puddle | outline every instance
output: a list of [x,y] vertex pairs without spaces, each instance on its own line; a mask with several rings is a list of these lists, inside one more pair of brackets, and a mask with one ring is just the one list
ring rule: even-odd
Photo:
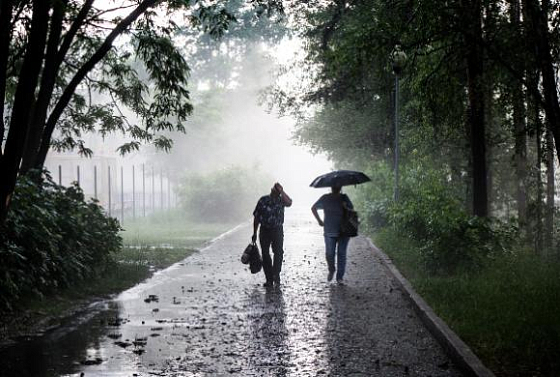
[[99,341],[111,333],[114,338],[117,334],[110,324],[118,322],[119,310],[117,303],[113,302],[108,302],[90,308],[86,312],[69,319],[63,326],[40,337],[20,340],[15,344],[0,348],[0,375],[4,377],[50,377],[76,374],[87,365],[97,365],[103,363],[103,354]]

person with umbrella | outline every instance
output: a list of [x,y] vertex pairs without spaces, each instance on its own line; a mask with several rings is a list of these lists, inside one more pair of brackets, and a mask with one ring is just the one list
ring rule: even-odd
[[[341,192],[341,187],[347,185],[363,183],[370,180],[364,173],[342,170],[329,173],[318,177],[311,183],[310,187],[331,187],[331,193],[323,195],[313,204],[311,210],[319,225],[323,227],[325,244],[326,257],[328,268],[327,280],[330,282],[333,278],[336,271],[336,278],[338,283],[342,285],[345,272],[347,255],[347,249],[350,237],[341,233],[341,226],[345,211],[353,210],[353,204],[347,195]],[[323,211],[324,219],[319,216],[318,209]],[[336,258],[336,268],[335,265],[335,256]]]
[[[260,226],[259,238],[261,247],[263,263],[263,270],[266,278],[265,287],[280,286],[280,274],[282,266],[283,256],[283,234],[284,208],[292,206],[292,200],[284,190],[280,183],[275,183],[271,190],[271,193],[260,198],[253,213],[254,217],[252,242],[256,242],[257,232]],[[269,251],[271,247],[274,254],[274,260],[272,261]]]

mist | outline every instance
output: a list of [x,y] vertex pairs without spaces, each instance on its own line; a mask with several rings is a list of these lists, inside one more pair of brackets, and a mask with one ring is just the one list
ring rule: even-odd
[[[276,114],[267,112],[265,106],[259,103],[261,91],[271,84],[274,60],[262,47],[250,55],[244,57],[246,67],[239,82],[234,89],[223,91],[217,95],[217,102],[220,102],[218,119],[212,124],[203,124],[189,128],[185,135],[177,135],[174,139],[174,148],[165,160],[184,174],[190,172],[204,172],[224,168],[231,165],[239,165],[250,169],[257,168],[269,174],[273,180],[284,184],[287,191],[296,197],[308,198],[312,190],[308,189],[309,184],[315,176],[324,172],[330,168],[330,164],[323,155],[313,155],[304,147],[295,145],[292,136],[295,120],[287,117],[279,118]],[[198,111],[205,110],[196,107],[196,96],[193,118],[200,118]],[[196,93],[201,97],[208,93],[201,91]]]
[[[270,112],[266,103],[262,103],[263,93],[274,81],[278,67],[300,51],[300,45],[293,39],[284,36],[279,42],[267,43],[250,41],[241,46],[237,43],[236,54],[224,48],[224,42],[216,41],[210,59],[196,65],[196,52],[185,51],[185,58],[191,65],[190,90],[194,111],[185,124],[186,133],[176,132],[166,134],[173,142],[173,148],[167,153],[149,145],[142,146],[139,150],[123,156],[117,153],[117,147],[129,140],[119,133],[102,138],[99,134],[90,134],[83,137],[87,146],[93,150],[93,158],[80,157],[75,151],[61,153],[51,152],[46,164],[54,179],[65,185],[78,180],[87,197],[95,197],[113,215],[120,214],[122,221],[126,215],[145,213],[146,201],[149,211],[172,208],[182,205],[178,193],[185,178],[194,175],[208,175],[221,170],[234,167],[245,169],[261,176],[266,176],[269,182],[262,182],[262,195],[266,195],[275,182],[282,183],[297,205],[309,206],[321,193],[309,187],[313,178],[330,170],[332,165],[324,155],[312,154],[306,147],[296,144],[292,138],[296,121],[290,117]],[[122,111],[130,123],[138,121],[133,113],[123,107]],[[233,198],[239,186],[230,188]],[[103,101],[102,96],[94,96],[96,101]]]

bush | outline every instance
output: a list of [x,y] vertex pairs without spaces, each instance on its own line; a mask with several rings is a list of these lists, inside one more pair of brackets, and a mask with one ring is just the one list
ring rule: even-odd
[[372,231],[377,231],[388,225],[388,209],[393,200],[393,189],[394,185],[393,174],[388,165],[383,162],[375,163],[364,172],[371,178],[372,182],[360,185],[356,189],[348,188],[348,192],[355,202],[364,226],[368,228]]
[[393,200],[393,176],[386,165],[376,165],[374,170],[369,173],[374,184],[360,189],[359,200],[364,219],[373,230],[378,230],[386,226],[392,226],[401,234],[412,240],[416,244],[423,262],[429,271],[439,273],[450,273],[460,268],[470,269],[479,267],[487,260],[499,254],[506,253],[517,234],[516,227],[494,219],[472,217],[467,212],[458,193],[444,168],[434,169],[418,160],[402,169],[402,178],[400,182],[400,197],[398,203]]
[[111,254],[121,250],[120,226],[117,220],[106,216],[102,208],[94,200],[86,202],[82,191],[78,186],[64,187],[55,184],[47,173],[42,179],[33,179],[29,176],[20,177],[14,195],[8,215],[0,236],[0,307],[10,308],[17,299],[25,295],[34,294],[41,295],[61,287],[66,287],[77,281],[93,275],[110,260]]
[[224,221],[237,221],[250,216],[259,197],[268,193],[273,183],[272,179],[256,169],[247,169],[234,166],[216,171],[203,175],[199,174],[184,177],[179,194],[183,207],[189,217],[211,222]]
[[495,219],[473,217],[468,214],[444,170],[431,169],[420,163],[416,163],[405,171],[399,202],[391,204],[388,209],[390,223],[416,242],[427,268],[432,272],[451,273],[460,268],[470,269],[479,267],[488,259],[507,252],[517,233],[517,228]]

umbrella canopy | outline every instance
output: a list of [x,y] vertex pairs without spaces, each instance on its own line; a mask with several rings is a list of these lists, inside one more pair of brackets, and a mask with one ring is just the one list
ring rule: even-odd
[[338,170],[320,176],[314,179],[310,186],[315,188],[326,187],[341,186],[354,185],[366,182],[371,181],[364,173],[355,171],[343,170]]

